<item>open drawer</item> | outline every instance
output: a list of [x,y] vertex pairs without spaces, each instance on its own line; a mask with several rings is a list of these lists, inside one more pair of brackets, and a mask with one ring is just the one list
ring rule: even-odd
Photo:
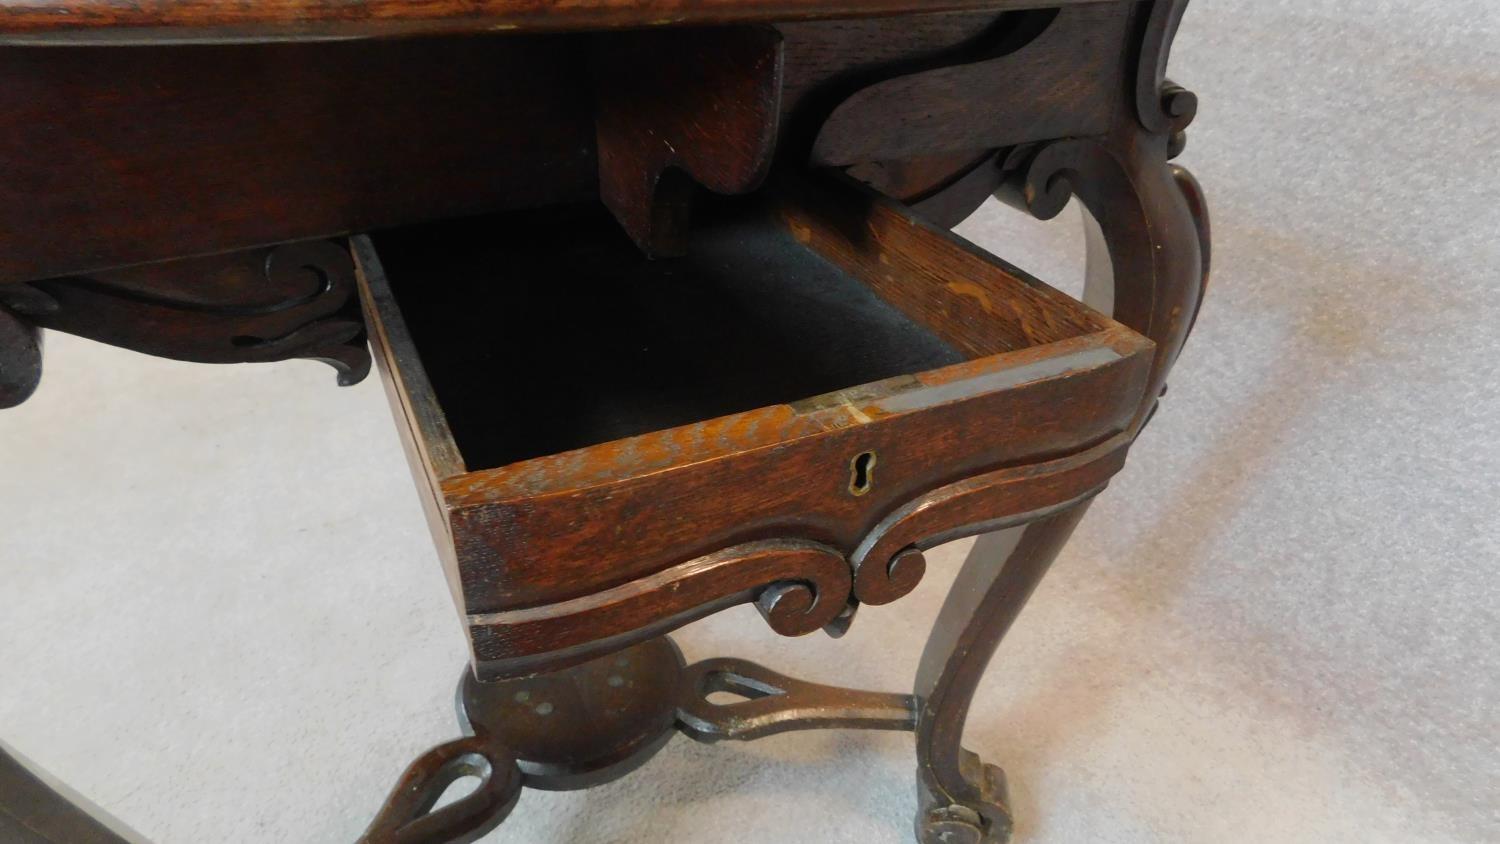
[[495,216],[356,237],[354,247],[374,345],[482,679],[522,675],[624,647],[736,603],[755,602],[775,630],[792,636],[843,623],[856,603],[889,603],[912,589],[924,573],[923,550],[943,541],[1033,518],[1097,492],[1121,464],[1144,394],[1153,346],[1148,340],[883,198],[842,184],[785,187],[717,209],[697,220],[688,257],[647,262],[602,208],[587,207]]

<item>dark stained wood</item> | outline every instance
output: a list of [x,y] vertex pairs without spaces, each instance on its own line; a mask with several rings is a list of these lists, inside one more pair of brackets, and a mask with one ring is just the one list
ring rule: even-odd
[[[996,519],[1028,510],[1028,501],[1066,500],[1092,491],[1120,466],[1112,450],[1046,469],[996,468],[1082,451],[1127,429],[1144,383],[1149,346],[1128,331],[882,199],[847,185],[819,190],[786,188],[757,224],[786,232],[787,242],[835,265],[972,360],[807,399],[788,394],[778,404],[528,459],[494,468],[421,464],[415,470],[435,484],[436,540],[452,549],[478,667],[483,677],[513,676],[577,660],[661,633],[730,604],[757,600],[774,628],[789,635],[810,632],[833,622],[851,595],[849,556],[887,553],[885,542],[857,551],[882,519],[926,493],[969,476],[990,496],[944,495],[966,504],[922,507],[978,522],[981,501]],[[384,350],[405,419],[418,420],[413,456],[463,454],[463,447],[446,439],[442,410],[410,406],[433,393],[422,370],[404,371],[399,362],[422,354],[420,342],[414,351]],[[377,303],[382,343],[411,336],[400,313],[392,313],[377,241],[356,247],[369,300]],[[879,461],[871,488],[851,494],[850,461],[864,453]],[[894,601],[915,582],[870,586],[870,594]],[[892,556],[910,543],[906,527],[878,531],[901,539]],[[1071,409],[1066,430],[1050,423],[1063,403]],[[1003,430],[985,423],[994,417],[1010,420]],[[429,333],[428,342],[454,342],[441,333]],[[503,391],[509,408],[527,406]],[[472,236],[485,249],[489,243],[481,229]],[[433,241],[433,250],[462,244]]]
[[215,41],[274,38],[340,38],[401,34],[507,31],[580,31],[613,28],[750,23],[989,9],[1011,9],[1066,5],[1094,0],[565,0],[353,0],[257,0],[251,3],[228,0],[138,0],[127,4],[106,0],[5,0],[0,5],[0,42],[52,42]]
[[780,34],[768,27],[731,27],[619,34],[598,37],[592,62],[595,75],[600,198],[649,257],[686,254],[694,185],[722,194],[742,194],[757,188],[770,170],[778,129],[783,66]]
[[[1119,83],[1119,56],[1096,45],[1123,41],[1130,14],[1123,3],[1065,7],[1054,19],[1040,21],[995,44],[998,56],[906,75],[864,88],[839,105],[821,128],[811,155],[815,164],[842,166],[869,161],[893,161],[945,152],[981,151],[1040,139],[1097,134],[1107,128]],[[986,119],[997,112],[1008,116],[1004,121]]]
[[1044,220],[1055,217],[1075,194],[1091,217],[1090,261],[1088,301],[1156,343],[1152,382],[1136,422],[1138,428],[1148,420],[1165,386],[1167,376],[1197,316],[1206,287],[1208,266],[1202,249],[1207,240],[1207,214],[1201,191],[1187,172],[1168,163],[1171,156],[1181,148],[1180,128],[1169,122],[1164,133],[1151,133],[1132,115],[1120,121],[1104,138],[1068,139],[1012,150],[1005,163],[1009,178],[998,196]]
[[[408,769],[363,840],[417,844],[477,840],[506,818],[523,787],[580,788],[630,771],[678,730],[705,742],[816,728],[912,729],[917,735],[920,844],[1000,844],[1011,836],[1004,774],[959,745],[971,698],[988,661],[1091,500],[1118,470],[1152,412],[1201,305],[1211,263],[1208,212],[1200,185],[1176,165],[1198,100],[1165,74],[1185,0],[462,0],[146,0],[0,0],[0,125],[0,407],[25,399],[40,376],[39,325],[165,356],[216,362],[321,356],[357,379],[366,364],[340,247],[326,237],[403,226],[353,238],[369,330],[474,659],[461,691],[470,737],[433,749]],[[664,632],[734,604],[755,603],[772,629],[787,635],[848,629],[860,605],[897,602],[922,580],[926,549],[952,538],[1013,528],[981,539],[949,596],[924,655],[913,695],[857,691],[798,681],[743,661],[712,660],[687,670]],[[1086,209],[1087,308],[945,231],[991,194],[1044,219],[1075,196]],[[63,809],[61,833],[41,830],[29,805],[62,806],[48,790],[15,794],[0,763],[0,837],[50,841],[88,827]],[[475,793],[434,812],[445,787],[464,775],[482,779]],[[361,42],[315,41],[396,34],[423,37]]]
[[0,179],[1,283],[78,274],[129,264],[243,249],[275,242],[316,238],[434,218],[590,198],[595,194],[596,173],[591,95],[581,43],[562,44],[555,39],[509,37],[354,43],[118,48],[0,48]]
[[[523,775],[509,751],[484,732],[440,745],[421,755],[404,771],[386,802],[360,839],[358,844],[470,844],[489,834],[510,814],[522,793]],[[443,808],[432,811],[446,790],[455,782],[469,776],[481,780],[474,791]]]
[[843,610],[851,593],[850,566],[838,550],[804,540],[786,539],[747,543],[727,548],[639,578],[616,587],[600,589],[584,596],[528,608],[469,614],[466,620],[477,668],[486,677],[522,676],[548,667],[572,665],[628,644],[648,639],[733,605],[754,602],[774,631],[787,636],[807,635],[833,622]]
[[[360,842],[364,844],[447,844],[477,841],[508,817],[525,786],[544,790],[567,790],[591,787],[624,776],[647,762],[671,738],[685,677],[682,653],[670,639],[658,638],[573,668],[502,682],[480,683],[466,667],[460,682],[458,700],[460,722],[468,736],[431,749],[407,768]],[[434,812],[433,807],[448,787],[464,775],[480,778],[475,792]]]
[[921,552],[955,539],[1034,520],[1048,511],[1098,493],[1123,465],[1131,437],[1126,431],[1086,451],[1068,457],[987,473],[937,489],[892,512],[870,533],[850,560],[855,570],[854,597],[866,604],[888,604],[909,593],[919,582],[926,567]]
[[573,790],[608,782],[631,772],[649,760],[672,736],[685,664],[680,648],[667,637],[658,637],[569,669],[505,681],[479,683],[472,671],[465,670],[459,689],[459,717],[466,731],[487,735],[516,757],[528,787],[550,790]]
[[1010,840],[1012,820],[1004,773],[963,748],[961,742],[970,704],[991,657],[1087,509],[1087,502],[1075,503],[1032,522],[1016,534],[990,534],[977,541],[949,593],[926,646],[917,673],[914,692],[922,704],[918,714],[917,733],[919,811],[915,828],[919,844],[1003,844]]
[[202,258],[188,259],[106,272],[89,278],[66,277],[23,284],[0,285],[0,305],[40,326],[161,357],[204,363],[268,362],[300,358],[322,360],[337,369],[341,386],[357,383],[369,372],[370,360],[356,297],[352,262],[343,243],[311,241]]
[[883,194],[896,199],[909,206],[923,218],[940,227],[952,228],[972,214],[1003,184],[1003,174],[994,151],[987,150],[976,156],[973,152],[948,153],[893,162],[864,162],[844,169],[847,174]]
[[[699,742],[748,741],[786,732],[815,729],[861,729],[913,731],[919,702],[915,696],[855,690],[812,683],[783,675],[746,660],[721,658],[703,661],[688,667],[681,681],[677,716],[680,731]],[[714,700],[713,696],[727,694],[739,697],[737,701]]]

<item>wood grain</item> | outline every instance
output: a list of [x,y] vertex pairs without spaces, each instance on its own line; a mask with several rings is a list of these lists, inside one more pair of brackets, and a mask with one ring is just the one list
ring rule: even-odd
[[797,195],[777,208],[782,221],[799,241],[861,279],[881,296],[960,349],[975,358],[1042,345],[1105,330],[1109,320],[1007,262],[905,210],[862,186],[847,184],[836,190],[809,185],[786,188]]
[[82,277],[72,276],[0,287],[0,308],[21,314],[38,326],[161,357],[200,363],[260,363],[302,358],[320,360],[336,368],[340,385],[356,384],[368,374],[370,363],[357,297],[352,263],[344,243],[317,240],[125,268]]
[[614,34],[597,38],[592,59],[597,101],[596,120],[600,198],[648,256],[677,256],[687,253],[693,187],[700,186],[719,194],[743,194],[758,188],[770,170],[779,125],[783,67],[781,35],[769,27],[741,27]]
[[337,0],[136,0],[127,4],[109,0],[3,0],[0,4],[0,40],[16,43],[105,41],[110,42],[189,40],[212,41],[278,38],[346,38],[402,34],[505,31],[571,31],[677,25],[708,25],[893,15],[905,13],[1027,8],[1092,2],[1088,0],[357,0],[348,3]]
[[[1055,137],[1098,134],[1107,128],[1121,78],[1118,57],[1096,45],[1123,42],[1130,15],[1123,4],[1066,7],[1029,42],[999,56],[902,75],[864,88],[839,105],[822,126],[811,156],[816,163],[838,167],[868,161],[891,161],[943,152],[977,151]],[[985,119],[996,112],[1007,115],[1004,121]]]
[[90,272],[105,268],[340,234],[480,211],[585,199],[595,195],[594,128],[582,44],[559,44],[556,39],[511,37],[351,43],[119,48],[0,49],[0,238],[0,283]]
[[[782,632],[804,632],[832,622],[847,601],[828,580],[865,543],[862,561],[911,545],[901,526],[947,519],[944,531],[984,520],[982,504],[997,512],[1090,492],[1119,467],[1113,454],[1084,458],[1088,470],[1060,472],[1025,467],[1078,454],[1126,430],[1145,384],[1151,345],[1133,333],[851,182],[815,189],[778,184],[758,223],[785,231],[788,247],[834,265],[963,351],[971,360],[784,404],[774,405],[482,470],[464,472],[440,423],[442,408],[411,406],[436,399],[420,387],[420,369],[401,371],[421,350],[401,348],[404,332],[377,326],[386,361],[404,386],[397,405],[419,444],[412,451],[447,527],[457,586],[482,676],[508,676],[575,661],[661,633],[733,603],[798,600],[810,608],[796,625],[771,612],[767,619]],[[886,541],[866,539],[879,523],[926,494],[977,476],[975,493],[956,491],[919,507],[922,517],[880,530]],[[851,495],[850,461],[864,452],[879,457],[872,487]],[[388,298],[361,254],[376,320],[386,319]],[[892,601],[916,584],[906,578],[870,588]]]

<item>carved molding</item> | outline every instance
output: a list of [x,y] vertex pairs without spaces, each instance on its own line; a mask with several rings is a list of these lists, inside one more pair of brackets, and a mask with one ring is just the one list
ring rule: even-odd
[[1135,92],[1137,117],[1142,127],[1154,134],[1175,136],[1184,131],[1196,116],[1198,104],[1195,94],[1169,81],[1166,77],[1171,47],[1189,0],[1156,0],[1146,21],[1137,70]]
[[[370,362],[349,253],[342,245],[329,241],[309,241],[235,253],[114,270],[89,277],[67,277],[0,286],[0,311],[38,326],[161,357],[201,363],[271,362],[297,358],[318,359],[336,368],[340,385],[356,384],[368,374]],[[25,345],[0,339],[0,360],[6,365],[0,379],[10,384],[16,360],[24,360]],[[14,326],[0,329],[14,335]]]
[[906,596],[918,585],[926,569],[924,551],[943,543],[1023,523],[1097,493],[1123,465],[1129,444],[1129,435],[1122,433],[1086,451],[1060,459],[990,472],[939,488],[893,511],[874,528],[850,558],[854,572],[853,597],[862,604],[885,605]]
[[1132,434],[1123,430],[1103,442],[1067,457],[998,469],[935,489],[897,508],[879,522],[849,557],[829,545],[800,539],[764,540],[737,545],[580,598],[527,608],[469,615],[468,620],[480,677],[488,680],[570,665],[667,632],[733,605],[753,602],[774,631],[795,637],[823,629],[842,634],[859,603],[887,604],[906,596],[919,584],[927,567],[922,551],[948,541],[1029,521],[1097,493],[1122,466]]
[[1157,343],[1151,385],[1136,424],[1144,426],[1165,386],[1165,379],[1196,319],[1207,282],[1209,240],[1208,215],[1202,189],[1186,170],[1168,163],[1185,147],[1185,130],[1197,111],[1196,97],[1164,78],[1172,38],[1186,6],[1185,0],[1159,0],[1143,11],[1142,47],[1132,90],[1133,112],[1104,135],[1014,146],[1000,156],[1003,183],[996,196],[1042,220],[1054,218],[1075,195],[1089,214],[1090,245],[1088,302]]
[[[739,545],[691,560],[624,584],[575,599],[530,608],[469,615],[468,620],[481,679],[520,675],[538,664],[549,668],[570,664],[658,635],[731,606],[753,601],[771,628],[784,636],[805,636],[831,623],[843,612],[852,589],[851,570],[843,555],[829,546],[803,540],[768,540]],[[615,631],[613,636],[601,639],[600,630]]]

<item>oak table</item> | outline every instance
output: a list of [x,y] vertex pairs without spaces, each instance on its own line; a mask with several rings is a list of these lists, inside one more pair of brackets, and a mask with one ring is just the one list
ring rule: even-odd
[[[924,844],[1009,841],[1012,826],[1003,773],[959,744],[971,697],[999,641],[1154,411],[1199,308],[1209,271],[1209,221],[1198,183],[1174,163],[1198,103],[1164,74],[1185,0],[141,0],[0,0],[0,408],[24,402],[42,376],[42,328],[204,364],[323,359],[350,385],[378,364],[472,653],[457,693],[464,736],[424,754],[402,774],[362,841],[472,842],[503,823],[523,788],[578,789],[630,773],[677,733],[708,743],[810,729],[883,729],[915,732],[919,794],[916,835]],[[668,632],[731,605],[751,603],[777,633],[842,635],[865,612],[894,612],[925,574],[927,548],[980,534],[938,617],[911,690],[893,693],[827,687],[733,658],[686,665]],[[1045,220],[1076,196],[1086,211],[1087,291],[1079,303],[949,231],[990,196]],[[0,838],[52,842],[122,840],[37,773],[0,750]],[[480,780],[473,793],[439,807],[446,787],[465,775]]]

